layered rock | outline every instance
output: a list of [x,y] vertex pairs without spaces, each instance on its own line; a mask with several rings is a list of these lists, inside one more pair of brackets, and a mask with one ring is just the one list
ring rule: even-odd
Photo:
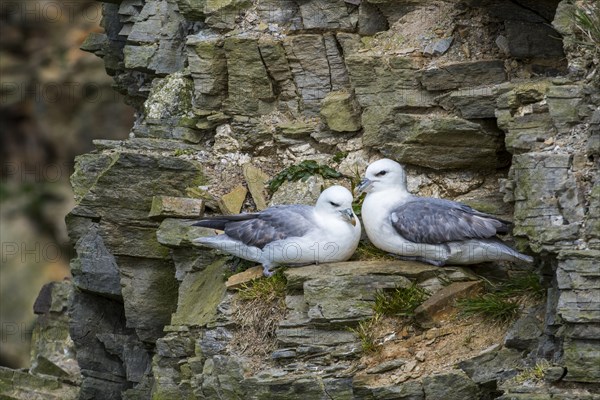
[[[38,316],[33,328],[31,356],[31,367],[27,370],[12,370],[5,367],[0,367],[0,392],[3,397],[11,399],[54,400],[73,400],[78,398],[81,376],[78,361],[75,357],[75,347],[69,331],[69,317],[67,310],[75,286],[69,281],[52,282],[45,285],[36,299],[33,312]],[[21,333],[24,339],[25,334]]]
[[[495,387],[516,375],[525,352],[531,361],[540,356],[556,364],[557,380],[597,384],[597,272],[593,266],[598,257],[598,178],[592,124],[598,124],[598,95],[586,81],[552,75],[566,74],[562,51],[551,44],[543,55],[536,46],[550,31],[539,15],[551,20],[556,1],[528,5],[522,18],[512,2],[482,3],[466,9],[475,20],[484,20],[480,47],[474,33],[447,21],[455,40],[445,54],[427,53],[408,16],[427,15],[429,2],[409,5],[383,1],[222,2],[149,0],[128,0],[104,6],[106,36],[94,49],[140,112],[130,139],[122,142],[98,141],[96,152],[78,158],[73,181],[77,203],[67,222],[78,255],[71,264],[76,291],[71,304],[71,331],[83,377],[80,398],[288,398],[412,398],[417,399],[470,398],[519,393],[519,387]],[[204,203],[207,212],[229,213],[266,206],[263,183],[284,167],[310,159],[359,175],[369,161],[386,155],[407,164],[411,191],[458,198],[510,216],[512,210],[499,200],[497,178],[502,176],[505,201],[514,204],[515,238],[524,251],[534,252],[549,290],[543,325],[534,309],[517,322],[502,348],[495,348],[451,371],[386,385],[351,368],[361,355],[356,336],[347,329],[371,317],[374,292],[416,282],[436,292],[449,282],[473,279],[470,274],[451,268],[440,269],[413,263],[363,261],[287,270],[286,316],[278,324],[267,370],[256,372],[249,356],[233,345],[237,329],[234,295],[226,290],[223,275],[232,262],[216,252],[192,246],[193,237],[215,233],[191,226],[194,215],[183,205]],[[271,203],[311,202],[326,182],[321,176],[305,176],[306,181],[286,182],[272,196]],[[493,29],[505,29],[506,53],[482,44],[501,42]],[[442,8],[457,18],[464,10],[453,3]],[[515,271],[494,264],[492,271],[505,277]],[[262,173],[248,174],[248,163]],[[365,35],[388,29],[374,38]],[[350,184],[344,176],[335,183]]]

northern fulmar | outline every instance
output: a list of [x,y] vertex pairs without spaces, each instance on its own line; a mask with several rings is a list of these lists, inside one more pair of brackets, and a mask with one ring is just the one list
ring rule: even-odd
[[370,164],[366,170],[365,177],[357,188],[358,193],[367,192],[362,208],[362,219],[368,237],[375,246],[383,250],[400,256],[404,259],[416,260],[439,266],[447,264],[474,264],[493,261],[519,261],[532,262],[533,258],[518,252],[501,241],[496,235],[507,233],[509,229],[509,222],[481,212],[461,203],[442,199],[414,196],[407,191],[406,174],[401,165],[391,159],[382,159]]
[[271,268],[280,265],[294,266],[315,263],[337,262],[349,259],[357,248],[361,233],[361,224],[352,209],[353,196],[349,190],[341,186],[333,186],[324,190],[320,195],[315,206],[301,205],[280,205],[270,207],[260,212],[218,216],[203,219],[193,225],[222,230],[223,234],[211,237],[202,237],[194,239],[194,243],[218,249],[241,258],[262,264],[265,276],[272,275]]

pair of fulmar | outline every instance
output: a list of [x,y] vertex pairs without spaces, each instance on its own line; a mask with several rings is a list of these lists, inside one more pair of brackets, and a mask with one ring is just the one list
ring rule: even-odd
[[[473,264],[492,261],[518,261],[533,262],[531,257],[520,253],[503,243],[496,235],[508,232],[509,222],[478,211],[466,205],[453,201],[412,195],[407,191],[406,176],[401,165],[389,159],[383,159],[370,164],[366,171],[365,177],[357,188],[358,192],[368,192],[362,207],[362,217],[366,232],[371,242],[377,247],[405,259],[421,261],[438,266],[449,264]],[[361,233],[361,224],[352,210],[353,197],[349,190],[341,186],[332,186],[322,192],[314,207],[305,205],[283,205],[270,207],[262,212],[205,218],[193,225],[225,231],[222,235],[196,238],[195,242],[263,265],[265,275],[271,275],[271,268],[280,265],[304,265],[313,263],[336,262],[348,260],[357,248]]]

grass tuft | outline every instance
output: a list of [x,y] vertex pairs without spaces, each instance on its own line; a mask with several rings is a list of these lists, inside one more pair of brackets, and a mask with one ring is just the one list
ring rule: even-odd
[[528,368],[513,378],[515,383],[521,384],[527,381],[532,382],[539,382],[543,380],[546,370],[550,367],[550,363],[546,360],[542,359],[535,364],[535,366]]
[[280,321],[285,317],[286,308],[285,301],[285,292],[286,280],[282,271],[278,270],[273,276],[255,280],[241,287],[232,307],[233,320],[239,328],[234,333],[230,345],[242,354],[252,358],[257,367],[264,365],[264,358],[269,357],[270,353],[276,348],[276,330]]
[[361,240],[355,252],[351,258],[352,261],[380,260],[394,260],[395,258],[388,253],[376,247],[370,242],[365,240]]
[[591,48],[597,53],[600,46],[600,6],[596,4],[590,4],[588,5],[581,5],[576,8],[574,12],[574,17],[575,27],[581,38],[580,44]]
[[349,331],[357,335],[360,341],[363,353],[367,354],[371,354],[376,353],[381,350],[381,346],[378,346],[377,342],[376,327],[379,323],[382,317],[378,314],[376,314],[371,318],[366,320],[360,321],[358,325],[355,327],[348,328]]
[[375,294],[375,302],[373,309],[376,314],[388,316],[402,316],[409,317],[413,315],[415,309],[427,299],[428,295],[427,291],[414,283],[412,285],[406,288],[397,287],[391,291],[380,291]]
[[382,347],[378,342],[378,331],[385,316],[398,317],[412,317],[415,308],[419,305],[428,297],[428,293],[416,284],[413,284],[406,288],[396,288],[391,291],[380,291],[375,294],[375,302],[373,306],[374,315],[369,319],[361,321],[357,326],[348,330],[356,335],[360,341],[363,353],[368,354],[372,354],[380,351]]
[[498,293],[504,297],[525,296],[537,299],[545,298],[546,290],[541,283],[538,275],[533,272],[525,272],[512,277],[498,288]]
[[531,299],[538,301],[544,299],[547,290],[542,286],[538,275],[533,272],[525,272],[512,277],[510,279],[495,286],[488,282],[492,288],[490,292],[471,298],[459,300],[455,303],[463,316],[479,316],[490,321],[504,324],[510,322],[520,315],[521,305]]
[[487,293],[476,297],[458,300],[456,304],[463,316],[480,316],[487,320],[504,324],[509,322],[518,316],[520,307],[519,303],[513,299],[508,299],[497,293]]

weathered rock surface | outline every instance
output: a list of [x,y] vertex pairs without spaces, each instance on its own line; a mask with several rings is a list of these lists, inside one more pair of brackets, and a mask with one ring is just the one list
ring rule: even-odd
[[491,60],[487,61],[481,61],[449,64],[442,67],[423,70],[421,82],[428,90],[442,90],[462,88],[479,86],[489,84],[495,84],[504,82],[506,78],[502,60]]
[[483,288],[482,282],[478,281],[472,282],[454,282],[438,291],[415,309],[415,316],[418,320],[420,324],[431,324],[440,321],[453,314],[456,310],[454,306],[456,300],[473,297],[481,292]]
[[379,150],[386,156],[404,163],[439,169],[468,168],[496,168],[502,166],[502,161],[497,158],[503,146],[499,132],[484,125],[452,116],[439,116],[407,114],[399,112],[398,108],[386,107],[371,107],[364,111],[362,121],[364,128],[363,144]]
[[163,196],[155,196],[152,201],[151,211],[150,209],[149,217],[160,218],[168,217],[191,218],[199,218],[203,216],[205,203],[202,199],[198,199]]
[[[427,15],[429,2],[347,1],[266,1],[126,0],[104,6],[105,36],[93,36],[84,46],[102,56],[117,85],[140,112],[128,141],[97,141],[95,153],[79,157],[72,180],[77,204],[67,220],[76,255],[72,267],[75,288],[70,306],[70,332],[83,378],[80,399],[154,398],[375,399],[461,399],[500,396],[504,390],[518,398],[547,397],[543,389],[501,386],[522,367],[520,351],[552,360],[554,367],[566,368],[565,382],[598,383],[598,271],[594,267],[600,250],[597,156],[592,132],[597,132],[599,97],[583,74],[555,78],[566,71],[560,41],[547,40],[557,2],[470,2],[448,5],[449,9],[486,20],[490,31],[481,30],[481,44],[469,39],[469,29],[452,23],[435,35],[453,39],[453,45],[431,58],[401,46],[404,40],[418,40],[410,30],[393,31],[411,21],[412,11]],[[152,199],[185,198],[197,206],[204,201],[208,210],[235,213],[271,204],[314,203],[322,188],[334,182],[313,174],[303,181],[285,181],[269,201],[263,190],[266,182],[284,167],[310,159],[360,174],[366,163],[386,155],[408,165],[414,192],[443,197],[457,196],[505,212],[510,220],[511,208],[487,204],[498,197],[495,179],[500,176],[505,200],[514,204],[514,235],[517,245],[537,253],[549,294],[543,323],[524,316],[506,338],[506,345],[458,365],[463,371],[450,370],[393,385],[376,383],[382,372],[360,375],[352,368],[361,354],[359,339],[348,328],[372,316],[375,291],[417,283],[435,292],[447,283],[470,281],[473,275],[454,267],[441,268],[403,261],[362,261],[287,269],[286,315],[276,326],[269,364],[257,373],[249,357],[235,343],[239,328],[235,315],[235,293],[227,291],[223,275],[231,263],[216,252],[191,244],[195,237],[215,232],[190,226],[197,214],[163,204],[150,215]],[[495,42],[500,32],[506,40],[506,56],[501,56]],[[480,267],[508,277],[510,266]],[[42,355],[38,368],[63,374],[45,362],[50,355]],[[574,72],[580,70],[571,49],[566,55]],[[206,192],[221,200],[219,211]],[[558,8],[558,23],[570,7]],[[559,22],[564,36],[573,35]]]
[[433,375],[423,379],[423,387],[426,399],[439,400],[456,400],[472,398],[477,398],[479,394],[479,390],[476,384],[461,371],[450,371],[448,373]]
[[344,92],[330,92],[323,100],[321,111],[321,113],[328,127],[332,130],[338,132],[353,132],[357,131],[361,128],[360,117],[360,113],[357,102],[350,93]]

